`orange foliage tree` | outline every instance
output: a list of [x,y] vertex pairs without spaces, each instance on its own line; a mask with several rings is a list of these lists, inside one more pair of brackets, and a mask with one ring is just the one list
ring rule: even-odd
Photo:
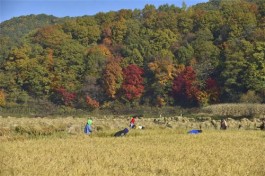
[[93,110],[94,109],[98,108],[99,106],[99,102],[95,100],[93,100],[90,96],[86,96],[86,102],[88,107]]
[[3,107],[6,105],[6,97],[3,90],[0,90],[0,106]]
[[103,82],[105,91],[107,95],[111,98],[116,98],[116,95],[122,84],[123,78],[122,73],[122,69],[120,65],[120,58],[113,58],[113,57],[108,59],[106,66],[103,72]]

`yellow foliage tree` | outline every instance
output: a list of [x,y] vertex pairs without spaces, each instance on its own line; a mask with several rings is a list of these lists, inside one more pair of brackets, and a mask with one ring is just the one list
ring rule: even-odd
[[166,59],[168,58],[160,59],[161,58],[157,59],[153,62],[150,62],[148,65],[149,69],[154,73],[155,77],[160,84],[164,85],[169,81],[174,79],[177,70],[171,59]]
[[3,90],[0,90],[0,106],[3,107],[6,105],[6,98]]
[[97,53],[107,57],[112,57],[112,55],[109,49],[104,45],[96,45],[88,49],[88,54]]

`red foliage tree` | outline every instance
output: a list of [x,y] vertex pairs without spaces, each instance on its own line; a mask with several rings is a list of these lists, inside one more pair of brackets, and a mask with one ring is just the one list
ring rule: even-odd
[[209,95],[209,99],[210,103],[215,103],[219,101],[220,91],[220,89],[218,85],[216,80],[212,78],[208,78],[206,81],[206,88],[205,86],[206,91]]
[[125,94],[125,97],[130,101],[138,98],[141,97],[141,96],[144,91],[143,79],[142,76],[144,73],[143,69],[137,66],[137,65],[132,64],[123,69],[123,74],[124,80],[122,85],[122,89]]
[[64,104],[65,105],[70,106],[74,103],[73,102],[76,98],[76,93],[72,93],[67,91],[65,88],[61,87],[59,88],[57,88],[56,91],[59,95],[61,97],[62,101]]
[[184,71],[181,73],[174,79],[172,89],[173,94],[175,98],[180,99],[185,99],[186,95],[185,90],[186,88],[184,75]]
[[199,92],[198,84],[197,83],[196,78],[196,74],[194,70],[191,66],[188,66],[184,71],[184,75],[186,90],[186,94],[189,100],[190,99],[195,98],[197,93]]
[[187,66],[184,71],[181,73],[174,79],[172,88],[173,96],[179,101],[196,101],[197,99],[196,97],[200,91],[196,80],[196,74],[194,70],[191,66]]

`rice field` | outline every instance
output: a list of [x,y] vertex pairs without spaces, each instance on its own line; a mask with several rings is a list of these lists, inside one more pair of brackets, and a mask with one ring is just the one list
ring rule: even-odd
[[[42,137],[30,138],[17,137],[16,139],[8,140],[2,140],[0,144],[0,175],[14,175],[18,176],[33,175],[70,175],[119,176],[123,175],[130,176],[151,176],[155,175],[168,176],[174,175],[188,176],[192,175],[205,176],[238,176],[265,176],[265,132],[257,130],[228,130],[224,131],[209,129],[204,130],[203,133],[196,135],[187,134],[187,129],[175,128],[168,128],[157,126],[143,130],[136,129],[130,130],[128,136],[117,138],[112,137],[113,133],[126,124],[126,120],[117,122],[113,120],[108,122],[116,125],[121,124],[121,126],[113,126],[105,129],[106,124],[101,123],[101,128],[89,136],[82,133],[71,134],[43,135]],[[51,119],[50,122],[55,126],[58,119]],[[75,123],[80,123],[85,119],[78,119]],[[18,119],[16,123],[23,121],[29,119]],[[9,122],[15,123],[13,118]]]

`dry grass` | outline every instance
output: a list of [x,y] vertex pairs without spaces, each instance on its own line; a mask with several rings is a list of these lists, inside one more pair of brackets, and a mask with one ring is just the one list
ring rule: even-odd
[[265,104],[252,104],[243,103],[239,104],[223,104],[211,105],[203,108],[204,110],[216,115],[227,116],[233,116],[237,117],[244,116],[257,116],[265,117]]
[[[107,124],[102,122],[98,125],[102,125],[104,130],[100,130],[90,136],[82,134],[66,136],[62,138],[56,137],[48,137],[0,142],[0,175],[53,175],[88,175],[99,176],[142,175],[146,176],[157,175],[179,175],[183,176],[196,175],[206,176],[208,175],[217,176],[221,175],[242,176],[246,175],[257,176],[261,176],[265,175],[265,164],[264,160],[265,152],[265,134],[263,131],[251,130],[230,130],[226,131],[214,130],[207,130],[198,135],[188,135],[185,130],[154,127],[144,130],[131,130],[128,136],[120,138],[114,138],[110,136],[119,126],[110,127],[106,129]],[[112,121],[112,124],[126,124],[126,120]],[[77,124],[82,123],[83,119],[76,119]],[[52,124],[56,126],[55,121],[59,119],[53,119]]]

